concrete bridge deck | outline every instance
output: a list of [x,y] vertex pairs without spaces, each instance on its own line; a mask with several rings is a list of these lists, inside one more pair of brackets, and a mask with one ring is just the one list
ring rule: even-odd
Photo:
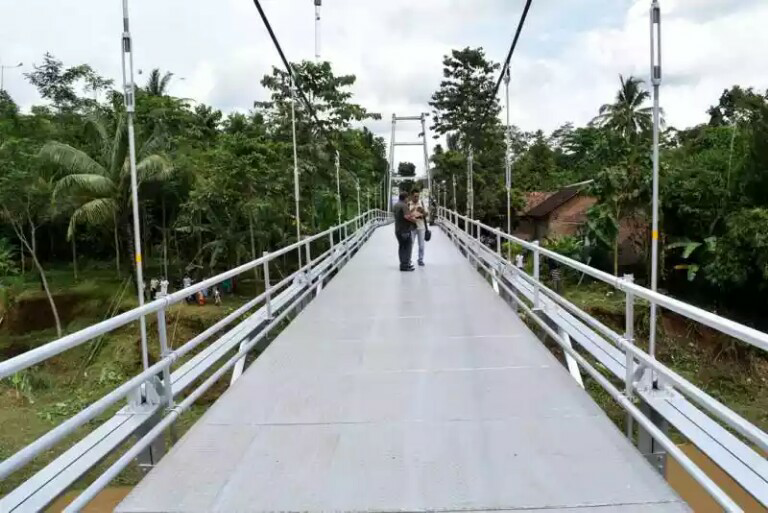
[[410,511],[499,511],[661,513],[690,511],[553,356],[438,229],[427,248],[427,267],[408,274],[397,270],[395,238],[390,227],[381,228],[323,292],[283,332],[117,508],[117,512]]

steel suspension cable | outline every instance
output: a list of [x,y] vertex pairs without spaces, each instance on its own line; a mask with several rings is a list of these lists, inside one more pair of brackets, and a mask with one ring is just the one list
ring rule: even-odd
[[[286,56],[267,16],[261,5],[260,0],[253,0],[255,5],[264,24],[287,72],[291,83],[303,102],[318,128],[323,134],[332,153],[338,153],[338,150],[333,142],[332,138],[323,124],[319,119],[315,110],[312,106],[303,90],[297,80],[292,67]],[[346,170],[359,184],[359,179],[351,170],[347,169]],[[312,77],[308,77],[308,80],[312,81]]]
[[494,94],[494,98],[497,95],[505,75],[517,46],[523,29],[528,16],[529,11],[532,4],[532,0],[527,0],[516,31],[514,38],[504,63],[499,77],[496,83]]

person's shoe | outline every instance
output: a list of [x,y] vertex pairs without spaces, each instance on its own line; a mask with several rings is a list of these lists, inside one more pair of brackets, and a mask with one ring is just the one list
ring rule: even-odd
[[406,267],[401,267],[400,270],[402,272],[410,272],[415,271],[415,267],[411,265],[412,266]]
[[418,265],[421,267],[424,267],[425,265],[426,264],[422,261],[418,261]]

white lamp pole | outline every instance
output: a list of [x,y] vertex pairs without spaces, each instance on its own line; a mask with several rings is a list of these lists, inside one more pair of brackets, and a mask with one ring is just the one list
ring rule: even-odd
[[504,78],[506,93],[506,123],[505,140],[506,144],[505,165],[505,178],[507,207],[507,233],[511,235],[511,147],[510,124],[510,105],[509,86],[511,77],[509,67],[507,69]]
[[20,62],[19,64],[12,66],[10,66],[0,65],[0,91],[4,91],[4,73],[6,69],[15,69],[19,68],[23,66],[23,63]]
[[[297,243],[301,241],[300,196],[299,175],[298,160],[296,126],[295,106],[296,98],[295,86],[292,75],[290,78],[291,104],[292,135],[293,145],[294,177],[295,214]],[[302,248],[298,247],[298,258],[299,268],[302,268]]]
[[[124,95],[124,100],[127,117],[127,122],[129,149],[129,156],[133,218],[133,228],[135,259],[135,264],[139,307],[144,306],[144,285],[138,195],[138,184],[136,164],[136,155],[134,121],[135,105],[135,92],[133,62],[133,49],[129,23],[128,0],[123,0],[123,19],[124,29],[122,37],[122,59]],[[144,369],[148,368],[148,355],[146,325],[144,315],[140,319],[140,326],[142,357],[142,361]]]
[[319,60],[321,56],[320,52],[321,44],[321,12],[322,0],[314,0],[315,10],[315,56],[316,60]]
[[338,224],[341,225],[342,221],[342,207],[340,191],[340,155],[338,151],[336,151],[335,156],[336,187],[337,204]]
[[[653,0],[650,13],[651,49],[651,80],[653,87],[653,188],[652,211],[652,250],[651,287],[653,291],[657,291],[658,281],[658,255],[659,233],[659,159],[660,111],[660,86],[662,82],[661,45],[661,14],[658,0]],[[657,309],[655,303],[651,303],[650,312],[650,325],[649,354],[655,358],[656,343]]]

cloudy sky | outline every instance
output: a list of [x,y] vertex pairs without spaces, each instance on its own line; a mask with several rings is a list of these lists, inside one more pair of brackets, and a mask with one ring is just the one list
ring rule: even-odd
[[[427,101],[441,79],[441,57],[453,48],[481,45],[496,62],[504,58],[525,0],[324,0],[321,57],[332,62],[338,71],[358,75],[355,91],[360,102],[386,119],[369,127],[386,136],[390,114],[417,114],[428,109]],[[512,64],[512,121],[525,129],[553,129],[567,121],[583,123],[594,117],[599,106],[613,98],[620,73],[648,77],[648,0],[535,0],[519,47]],[[263,94],[258,81],[279,59],[250,0],[130,0],[137,69],[147,71],[155,67],[174,72],[180,78],[173,82],[171,93],[211,104],[225,111],[246,110]],[[664,17],[665,81],[662,100],[669,123],[681,127],[705,121],[705,109],[715,101],[723,89],[735,84],[768,88],[768,71],[763,50],[768,47],[768,3],[764,0],[661,0]],[[7,65],[23,61],[28,72],[47,50],[69,65],[89,63],[106,77],[120,78],[121,1],[113,0],[0,0],[0,63]],[[314,54],[314,10],[312,0],[261,0],[290,60],[311,59]],[[15,69],[6,73],[5,87],[25,108],[38,101],[35,92]],[[419,150],[405,148],[397,158],[418,161]],[[403,125],[400,139],[415,139],[418,129]]]

